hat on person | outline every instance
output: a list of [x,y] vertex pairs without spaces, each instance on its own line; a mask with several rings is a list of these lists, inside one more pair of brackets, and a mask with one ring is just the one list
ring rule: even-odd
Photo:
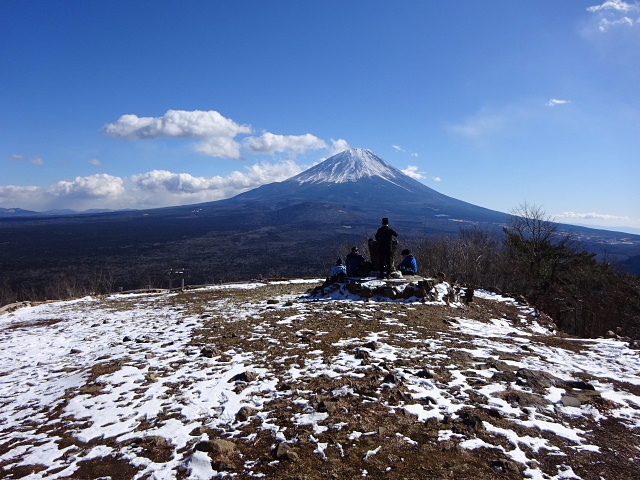
[[383,218],[382,220],[382,224],[384,225],[388,225],[389,223],[389,219],[387,218]]
[[354,246],[353,248],[352,246],[351,252],[358,252],[358,247]]
[[401,255],[408,255],[410,254],[410,250],[406,249],[404,249],[401,253]]
[[342,259],[340,258],[338,258],[336,262],[336,265],[342,265]]

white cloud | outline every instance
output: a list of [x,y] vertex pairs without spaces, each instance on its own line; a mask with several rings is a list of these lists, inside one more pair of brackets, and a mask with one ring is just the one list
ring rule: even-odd
[[630,220],[630,217],[605,214],[599,214],[594,212],[588,213],[564,212],[556,216],[562,218],[585,219],[608,220],[624,220],[622,221]]
[[99,159],[95,158],[94,159],[88,160],[88,163],[95,166],[102,166],[103,164]]
[[594,212],[585,213],[569,212],[564,212],[560,214],[554,215],[556,221],[567,223],[578,223],[583,225],[587,225],[595,227],[610,228],[623,228],[623,227],[636,229],[640,229],[640,218],[635,218],[627,216],[614,215],[610,214],[601,214]]
[[559,105],[570,103],[570,101],[568,100],[552,99],[544,105],[552,107]]
[[396,145],[392,145],[393,148],[398,151],[405,152],[405,149],[400,146]]
[[75,177],[74,179],[61,181],[49,186],[18,186],[12,185],[0,186],[0,207],[8,208],[17,207],[31,210],[42,211],[61,208],[71,208],[79,210],[91,208],[124,208],[125,206],[118,203],[126,194],[123,179],[106,174],[98,174],[86,177]]
[[437,182],[440,182],[441,180],[441,178],[439,177],[433,177],[433,180]]
[[331,145],[328,149],[328,155],[331,156],[335,155],[343,151],[347,150],[351,148],[349,144],[346,140],[342,139],[337,140],[331,139]]
[[76,198],[80,199],[87,198],[102,198],[106,199],[115,198],[121,195],[125,192],[122,179],[108,174],[97,174],[85,177],[76,177],[72,180],[59,181],[46,189],[46,193],[54,197]]
[[310,133],[298,136],[290,135],[278,135],[267,132],[259,137],[250,137],[244,140],[244,148],[251,153],[258,154],[272,154],[278,152],[288,152],[293,157],[303,153],[308,150],[315,150],[328,148],[327,143]]
[[608,0],[601,4],[589,7],[588,6],[587,11],[594,14],[597,25],[600,32],[607,32],[612,29],[619,27],[629,27],[640,26],[640,4],[637,2],[630,3],[622,0]]
[[16,155],[14,154],[7,158],[11,161],[18,162],[22,162],[29,163],[37,165],[44,165],[46,162],[40,157],[36,157],[28,159],[22,155]]
[[599,5],[588,7],[586,11],[593,12],[597,12],[607,10],[613,10],[621,12],[627,12],[637,8],[637,5],[633,5],[621,0],[608,0],[603,3]]
[[409,165],[406,169],[401,170],[404,174],[412,178],[419,180],[425,178],[426,178],[426,172],[419,172],[419,167],[417,166],[413,166]]
[[226,176],[196,177],[186,173],[175,173],[164,170],[156,170],[126,178],[100,174],[61,181],[47,187],[33,186],[0,186],[0,207],[7,208],[17,207],[37,211],[66,208],[81,210],[93,208],[115,209],[132,208],[151,208],[213,201],[228,198],[261,185],[287,179],[301,172],[301,168],[291,160],[274,164],[264,163],[246,167],[245,172],[235,171]]
[[103,132],[108,136],[115,138],[124,138],[130,140],[153,139],[162,137],[185,138],[193,138],[202,140],[202,143],[197,146],[197,150],[208,155],[225,158],[240,159],[240,144],[233,139],[240,134],[247,134],[252,132],[252,128],[247,125],[240,125],[216,111],[195,111],[169,110],[161,117],[139,117],[135,115],[123,115],[116,122],[105,125]]

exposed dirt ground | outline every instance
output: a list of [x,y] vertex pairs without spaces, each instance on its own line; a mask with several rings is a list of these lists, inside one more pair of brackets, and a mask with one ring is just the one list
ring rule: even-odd
[[[219,475],[239,479],[262,478],[295,480],[372,478],[377,479],[511,479],[531,478],[636,479],[640,470],[640,430],[608,413],[619,406],[590,390],[595,379],[588,370],[568,381],[512,366],[528,357],[537,361],[542,348],[557,349],[569,355],[585,351],[586,342],[559,335],[533,335],[525,342],[503,338],[494,358],[478,356],[479,338],[454,329],[458,317],[489,323],[494,319],[506,319],[514,325],[534,320],[513,303],[478,299],[466,307],[429,304],[333,301],[312,301],[300,296],[309,285],[275,284],[256,289],[184,292],[167,300],[200,320],[185,351],[184,362],[191,362],[194,355],[208,358],[222,369],[231,359],[229,352],[259,352],[256,370],[234,380],[238,392],[265,376],[275,385],[276,394],[265,392],[260,409],[244,408],[233,422],[211,426],[205,417],[192,433],[194,439],[176,451],[170,438],[143,435],[145,429],[178,415],[175,411],[140,425],[139,439],[97,438],[86,444],[74,436],[72,425],[80,429],[83,419],[64,418],[64,403],[49,412],[41,433],[60,436],[60,447],[72,445],[83,451],[104,444],[123,454],[84,460],[68,479],[131,479],[142,469],[126,460],[125,452],[130,449],[160,464],[177,455],[186,459],[195,451],[206,452]],[[581,404],[589,406],[591,414],[570,415],[547,399],[551,388],[562,388],[568,394],[582,395]],[[82,394],[98,394],[102,389],[101,377],[126,365],[127,360],[106,358],[94,365]],[[546,428],[528,423],[535,411],[550,422],[581,430],[588,450]],[[416,378],[428,379],[451,404],[466,405],[454,414],[449,414],[429,395],[420,396],[413,387]],[[342,375],[326,374],[321,365],[330,365],[346,352],[359,360],[361,366]],[[256,306],[250,315],[229,322],[228,310],[209,310],[213,300],[230,298],[230,309],[250,304]],[[37,478],[47,466],[31,465],[0,471],[4,478]],[[537,451],[498,431],[540,439]],[[416,404],[426,411],[442,409],[443,414],[422,420],[410,405]],[[511,416],[494,406],[490,397],[503,399],[517,411]],[[175,478],[186,479],[193,473],[186,463],[175,469]],[[140,396],[164,373],[159,370],[140,386]],[[640,386],[620,382],[619,389],[640,396]],[[168,385],[178,399],[187,383]],[[380,339],[393,351],[381,357]],[[310,368],[307,362],[312,351],[318,369]],[[463,447],[463,441],[478,441],[478,448]],[[523,463],[514,460],[515,450],[522,449]],[[17,446],[0,444],[0,454]],[[154,342],[149,341],[149,355],[153,355]]]

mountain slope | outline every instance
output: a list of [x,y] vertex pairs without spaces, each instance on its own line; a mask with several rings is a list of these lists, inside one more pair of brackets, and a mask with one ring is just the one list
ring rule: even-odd
[[287,180],[262,186],[228,200],[215,203],[224,204],[249,205],[259,200],[261,208],[280,208],[300,202],[332,203],[338,206],[351,208],[365,221],[379,223],[378,217],[393,216],[395,221],[423,224],[425,219],[445,221],[452,219],[476,222],[503,223],[508,219],[506,214],[467,203],[442,194],[413,179],[386,162],[369,150],[359,149],[350,149],[336,155],[302,173]]

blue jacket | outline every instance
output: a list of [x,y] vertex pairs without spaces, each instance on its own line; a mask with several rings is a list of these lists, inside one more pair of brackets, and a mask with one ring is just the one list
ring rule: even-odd
[[410,254],[406,256],[403,260],[397,267],[398,269],[402,269],[412,271],[413,273],[417,273],[418,271],[418,267],[417,262],[414,256]]
[[346,267],[343,265],[336,265],[332,268],[331,272],[331,276],[336,276],[340,274],[344,274],[345,275],[347,274]]

